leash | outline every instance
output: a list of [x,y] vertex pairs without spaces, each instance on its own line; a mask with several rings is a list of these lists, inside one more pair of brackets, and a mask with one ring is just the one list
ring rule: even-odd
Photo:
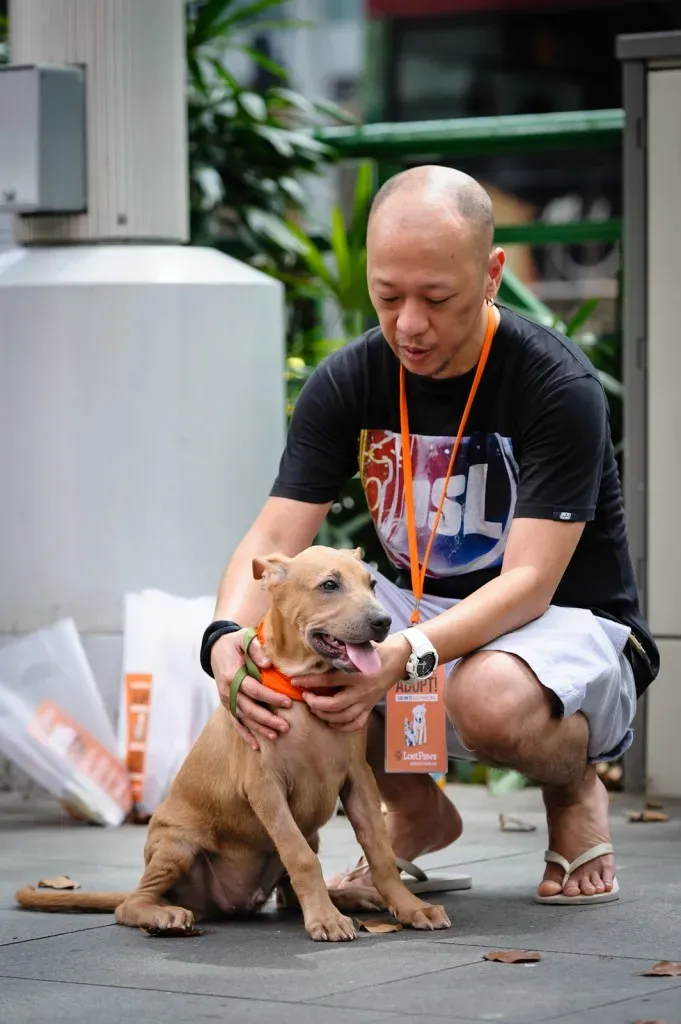
[[233,717],[237,720],[237,698],[242,684],[247,677],[252,678],[258,682],[262,682],[262,678],[259,670],[249,655],[249,650],[251,645],[257,634],[255,629],[250,628],[245,631],[244,640],[244,648],[245,664],[238,669],[230,685],[229,692],[229,708]]
[[291,679],[272,666],[259,670],[250,656],[249,650],[253,640],[257,638],[261,645],[264,641],[264,619],[256,629],[250,628],[244,632],[244,646],[245,665],[240,666],[230,685],[229,692],[229,710],[236,719],[237,699],[241,687],[245,679],[249,677],[276,692],[282,694],[299,703],[304,701],[302,690],[292,684]]

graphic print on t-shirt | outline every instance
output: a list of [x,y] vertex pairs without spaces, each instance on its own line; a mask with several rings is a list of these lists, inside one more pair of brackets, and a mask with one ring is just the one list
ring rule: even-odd
[[[500,566],[516,502],[518,471],[511,440],[496,433],[479,433],[462,438],[428,564],[428,576],[439,578]],[[361,437],[359,459],[360,477],[377,533],[388,556],[397,568],[409,570],[409,559],[401,436],[392,431],[364,430]],[[412,434],[411,439],[415,515],[420,556],[424,554],[440,501],[453,444],[453,438]]]

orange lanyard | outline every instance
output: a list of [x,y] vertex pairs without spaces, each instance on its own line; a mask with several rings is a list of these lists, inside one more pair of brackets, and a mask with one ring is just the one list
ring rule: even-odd
[[412,588],[416,603],[410,620],[414,624],[419,623],[419,612],[428,562],[447,494],[448,487],[467,420],[485,368],[498,322],[495,307],[490,303],[486,333],[479,360],[452,451],[439,504],[422,564],[419,569],[418,546],[414,506],[411,442],[408,419],[406,388],[406,373],[404,367],[400,365],[400,417],[404,479],[404,488]]

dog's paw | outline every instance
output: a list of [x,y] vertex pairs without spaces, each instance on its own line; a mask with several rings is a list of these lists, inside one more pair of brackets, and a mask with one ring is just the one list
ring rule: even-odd
[[144,915],[143,919],[137,922],[138,926],[151,935],[181,935],[194,930],[194,916],[192,912],[180,907],[167,906],[155,908]]
[[376,890],[370,887],[353,887],[328,889],[330,898],[336,908],[345,913],[369,912],[382,911],[386,909],[384,902]]
[[325,941],[334,942],[355,940],[356,936],[355,928],[352,920],[338,912],[313,918],[306,922],[306,929],[311,938],[316,941]]
[[399,915],[399,919],[402,924],[420,930],[437,930],[451,927],[451,922],[444,907],[440,905],[432,905],[421,901],[421,905],[413,910],[407,915]]

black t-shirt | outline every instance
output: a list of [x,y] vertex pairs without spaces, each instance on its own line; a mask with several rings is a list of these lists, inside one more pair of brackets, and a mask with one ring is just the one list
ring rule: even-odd
[[[514,517],[586,522],[585,529],[553,599],[553,604],[585,608],[628,625],[645,650],[647,658],[634,650],[632,659],[639,696],[657,674],[660,656],[641,612],[627,541],[621,487],[611,439],[606,396],[594,368],[579,347],[561,335],[500,306],[501,319],[460,446],[428,566],[425,592],[462,599],[500,573],[506,540]],[[316,368],[297,400],[278,474],[270,494],[311,503],[332,502],[358,469],[377,534],[403,588],[411,588],[403,491],[399,405],[399,364],[378,327],[333,353]],[[460,377],[437,380],[408,374],[407,394],[419,552],[423,555],[441,495],[451,450],[474,374],[473,370]]]

